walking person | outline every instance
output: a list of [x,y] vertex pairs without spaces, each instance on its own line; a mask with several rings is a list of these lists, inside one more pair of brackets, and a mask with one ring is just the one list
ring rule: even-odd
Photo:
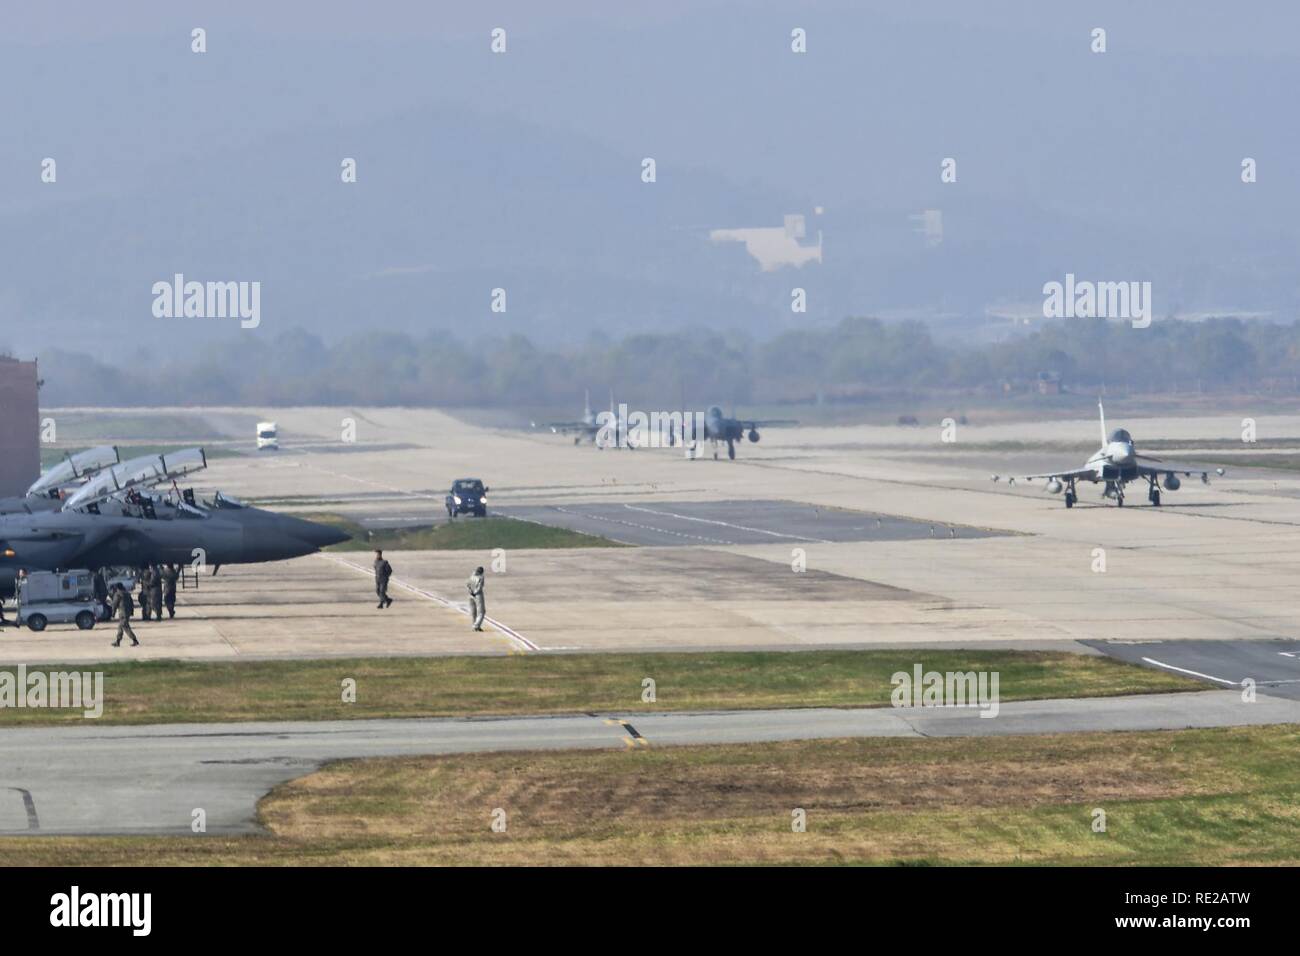
[[394,602],[388,594],[388,585],[392,572],[392,568],[388,561],[384,559],[382,550],[375,550],[374,573],[376,593],[379,599],[378,608],[383,610]]
[[112,646],[119,647],[124,634],[131,638],[132,646],[139,646],[139,642],[130,625],[130,619],[134,610],[133,602],[130,594],[122,584],[118,583],[114,585],[111,602],[116,617],[119,622],[116,638]]
[[473,630],[481,632],[486,613],[485,597],[484,588],[485,584],[484,569],[480,565],[466,582],[471,601],[471,614],[473,621]]

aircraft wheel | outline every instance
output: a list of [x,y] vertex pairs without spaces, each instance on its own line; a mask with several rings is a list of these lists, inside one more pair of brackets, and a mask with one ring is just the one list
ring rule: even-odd
[[1151,504],[1156,507],[1161,506],[1161,496],[1159,490],[1154,490],[1151,495]]
[[1073,508],[1075,501],[1075,497],[1073,493],[1067,492],[1064,497],[1066,509]]

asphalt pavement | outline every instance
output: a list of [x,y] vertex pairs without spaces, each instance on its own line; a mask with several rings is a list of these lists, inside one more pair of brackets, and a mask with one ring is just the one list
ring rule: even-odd
[[311,772],[327,761],[346,758],[499,751],[535,751],[561,749],[612,749],[846,737],[920,737],[991,736],[1092,731],[1151,730],[1300,722],[1300,701],[1266,695],[1246,704],[1236,689],[1187,693],[1002,703],[995,717],[981,717],[975,708],[790,709],[786,710],[535,717],[232,723],[146,726],[104,726],[88,721],[72,726],[9,729],[0,739],[0,834],[190,834],[196,808],[205,811],[207,833],[254,832],[256,801],[276,785]]

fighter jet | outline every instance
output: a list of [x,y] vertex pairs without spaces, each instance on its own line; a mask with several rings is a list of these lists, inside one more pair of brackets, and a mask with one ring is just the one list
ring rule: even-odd
[[115,465],[120,461],[118,450],[115,446],[98,446],[66,457],[62,462],[46,470],[27,490],[24,496],[0,498],[0,515],[57,511],[62,507],[64,494],[67,490],[85,482],[105,468]]
[[[1104,482],[1103,498],[1114,498],[1118,507],[1125,504],[1125,487],[1128,482],[1146,480],[1148,487],[1148,502],[1157,508],[1161,503],[1161,483],[1167,491],[1175,491],[1182,485],[1178,475],[1188,477],[1199,473],[1203,483],[1208,483],[1211,469],[1219,476],[1226,474],[1223,468],[1193,468],[1189,470],[1167,466],[1159,459],[1137,454],[1133,437],[1123,428],[1107,433],[1102,402],[1098,403],[1102,443],[1100,449],[1089,458],[1082,469],[1008,478],[1010,485],[1019,480],[1047,479],[1046,491],[1054,495],[1065,491],[1064,500],[1066,508],[1072,508],[1078,500],[1076,485],[1077,481]],[[1141,464],[1145,461],[1156,463],[1159,467]],[[992,480],[996,482],[1003,476],[993,475]]]
[[[574,444],[578,445],[585,438],[595,444],[596,436],[600,429],[597,424],[596,417],[590,405],[589,390],[584,390],[584,412],[581,420],[577,421],[541,423],[531,422],[533,428],[548,428],[552,432],[558,434],[565,434],[574,433]],[[611,409],[613,405],[612,391],[611,393]]]
[[734,460],[736,456],[735,444],[747,436],[751,443],[757,443],[760,439],[759,427],[799,425],[798,420],[780,419],[763,420],[726,417],[719,406],[711,406],[704,417],[703,436],[694,435],[693,417],[685,416],[684,436],[687,441],[701,439],[713,442],[715,460],[718,456],[718,442],[726,442],[728,458]]
[[306,555],[349,539],[349,535],[333,527],[254,508],[218,492],[207,502],[198,501],[192,489],[176,490],[174,495],[159,495],[148,486],[177,478],[207,465],[202,449],[192,449],[172,455],[135,459],[102,472],[65,501],[62,511],[0,515],[0,597],[12,596],[17,570],[98,569],[164,563],[190,564],[199,559],[216,573],[222,565],[276,561]]
[[575,433],[574,444],[578,445],[585,438],[600,449],[634,449],[647,439],[643,429],[638,429],[629,424],[628,412],[625,405],[615,406],[613,389],[610,389],[609,412],[594,413],[590,407],[589,392],[585,392],[584,412],[582,420],[573,422],[531,423],[533,427],[545,427],[558,434]]

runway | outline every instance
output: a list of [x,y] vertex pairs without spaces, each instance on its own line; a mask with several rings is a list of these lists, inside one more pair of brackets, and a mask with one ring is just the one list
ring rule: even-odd
[[595,503],[495,508],[495,513],[643,546],[727,545],[877,541],[904,541],[934,538],[984,538],[1003,534],[987,529],[787,501],[761,500]]
[[818,709],[545,717],[203,724],[193,725],[16,728],[0,736],[0,833],[11,835],[66,834],[189,834],[196,809],[205,812],[207,834],[254,832],[257,800],[276,785],[313,771],[326,761],[347,758],[499,751],[630,748],[846,737],[936,737],[1014,735],[1093,731],[1155,730],[1300,722],[1300,701],[1266,695],[1246,704],[1235,690],[1190,693],[1004,703],[993,718],[982,717],[977,709],[927,708]]
[[1113,640],[1084,642],[1104,653],[1131,662],[1202,680],[1214,686],[1241,687],[1244,679],[1254,680],[1258,693],[1300,701],[1300,641],[1133,641]]

